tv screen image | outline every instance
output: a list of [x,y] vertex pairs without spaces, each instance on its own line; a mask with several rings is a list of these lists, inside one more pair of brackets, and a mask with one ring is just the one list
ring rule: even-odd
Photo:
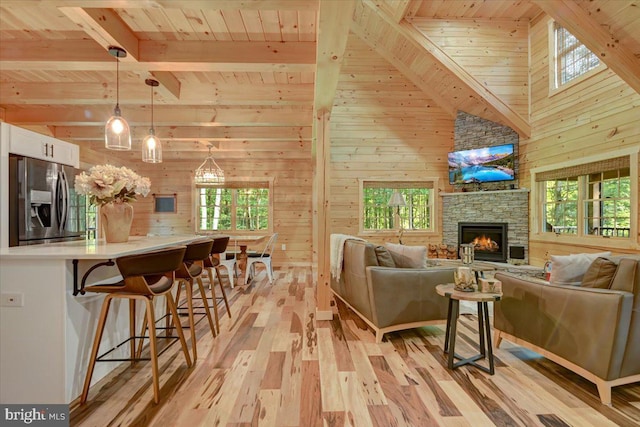
[[450,184],[479,183],[514,180],[514,147],[512,143],[504,145],[452,152],[448,153],[449,175]]

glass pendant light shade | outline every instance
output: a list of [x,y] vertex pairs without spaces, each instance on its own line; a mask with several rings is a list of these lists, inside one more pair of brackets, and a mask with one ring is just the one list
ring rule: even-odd
[[113,150],[131,150],[131,137],[129,125],[120,114],[120,109],[117,104],[113,116],[108,120],[105,126],[105,148]]
[[108,50],[110,54],[116,58],[117,68],[116,75],[117,79],[116,88],[116,92],[117,98],[113,116],[108,120],[105,126],[105,148],[113,150],[131,150],[131,136],[129,126],[125,119],[121,117],[121,111],[119,105],[119,58],[126,57],[127,53],[124,49],[116,46],[109,46]]
[[209,145],[209,155],[201,165],[197,168],[195,172],[195,176],[194,180],[196,184],[223,184],[225,180],[224,176],[224,172],[217,164],[213,158],[211,151],[212,145]]
[[162,150],[161,141],[155,136],[153,128],[151,128],[148,135],[144,139],[142,145],[142,161],[148,163],[162,163]]
[[143,139],[142,146],[142,161],[148,163],[162,163],[162,147],[161,142],[155,133],[153,118],[153,88],[159,85],[158,81],[153,79],[146,79],[145,83],[151,87],[151,127],[147,136]]

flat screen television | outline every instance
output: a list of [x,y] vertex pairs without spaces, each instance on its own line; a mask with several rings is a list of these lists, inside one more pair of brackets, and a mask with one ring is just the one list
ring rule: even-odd
[[449,178],[450,184],[478,183],[514,180],[514,144],[501,145],[475,149],[451,152],[448,154],[449,174]]

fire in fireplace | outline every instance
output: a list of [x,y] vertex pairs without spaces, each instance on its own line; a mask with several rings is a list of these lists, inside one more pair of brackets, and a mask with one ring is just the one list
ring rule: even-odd
[[507,223],[475,223],[461,222],[457,224],[459,229],[458,236],[458,244],[473,244],[475,259],[480,260],[502,262],[506,262],[507,258]]

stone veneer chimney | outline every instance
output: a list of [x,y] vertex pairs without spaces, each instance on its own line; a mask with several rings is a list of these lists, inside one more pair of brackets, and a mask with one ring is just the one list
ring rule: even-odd
[[529,214],[529,191],[525,189],[518,189],[519,160],[518,134],[510,128],[460,111],[455,120],[454,145],[453,150],[463,150],[508,144],[514,144],[514,165],[516,180],[491,183],[458,185],[454,193],[441,194],[443,198],[443,238],[445,244],[458,246],[458,222],[508,222],[508,246],[524,246],[525,250],[524,262],[528,264]]

